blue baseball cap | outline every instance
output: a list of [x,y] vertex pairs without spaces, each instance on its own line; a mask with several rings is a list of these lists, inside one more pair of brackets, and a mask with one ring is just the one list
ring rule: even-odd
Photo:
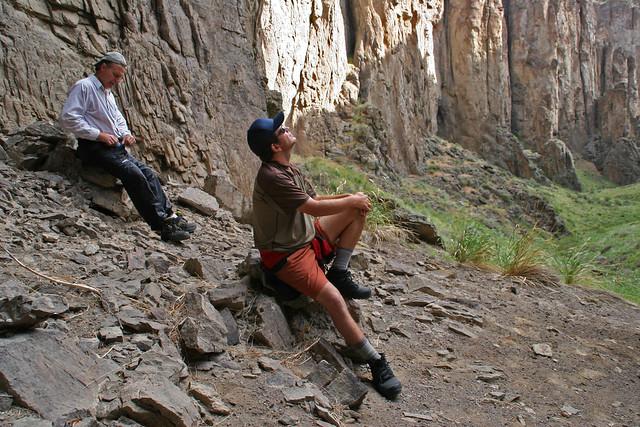
[[281,111],[272,118],[260,118],[255,120],[251,125],[247,132],[247,141],[252,152],[262,159],[270,159],[271,155],[271,144],[273,143],[275,131],[283,124],[285,116],[283,112]]

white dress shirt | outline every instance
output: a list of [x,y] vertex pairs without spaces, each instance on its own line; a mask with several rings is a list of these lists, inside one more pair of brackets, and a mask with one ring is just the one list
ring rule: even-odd
[[117,106],[111,90],[105,89],[102,84],[95,76],[95,74],[76,82],[70,89],[59,120],[61,127],[72,133],[78,138],[96,141],[101,131],[121,138],[131,133],[123,116]]

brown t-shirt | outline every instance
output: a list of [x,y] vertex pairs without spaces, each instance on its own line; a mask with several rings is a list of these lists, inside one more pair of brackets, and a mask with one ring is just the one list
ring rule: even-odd
[[275,162],[263,162],[254,182],[253,203],[253,220],[255,245],[259,249],[281,252],[291,252],[302,247],[313,239],[315,234],[312,216],[297,211],[297,208],[307,201],[310,197],[315,197],[316,193],[297,167],[293,165],[286,166]]

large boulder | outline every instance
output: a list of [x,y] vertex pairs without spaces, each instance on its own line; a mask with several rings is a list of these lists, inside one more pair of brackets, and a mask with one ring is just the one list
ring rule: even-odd
[[6,151],[20,169],[35,170],[64,171],[68,173],[77,170],[78,163],[75,158],[75,151],[72,146],[72,139],[57,126],[51,123],[43,121],[38,121],[19,129],[9,136],[5,144]]
[[241,193],[237,187],[232,183],[227,173],[220,170],[213,173],[205,179],[204,187],[204,191],[215,197],[223,208],[231,212],[233,216],[238,222],[245,223],[250,223],[252,206],[251,199]]
[[547,177],[561,185],[577,190],[581,190],[581,187],[576,174],[573,155],[564,142],[558,139],[550,139],[544,144],[540,150],[541,157],[540,160],[540,165]]
[[20,282],[12,279],[3,283],[0,287],[0,332],[4,329],[10,329],[14,330],[31,328],[49,317],[60,314],[68,310],[69,306],[65,299],[61,296],[53,294],[42,294],[36,293],[30,294],[28,288]]
[[619,138],[613,145],[606,156],[603,165],[603,174],[612,181],[618,184],[623,185],[631,184],[640,181],[640,140],[635,140],[628,138]]
[[98,401],[98,392],[100,381],[117,368],[113,362],[83,352],[76,343],[66,339],[60,334],[38,329],[33,332],[6,337],[0,340],[0,387],[13,396],[15,402],[21,406],[31,409],[43,417],[52,421],[61,420],[66,421],[82,410],[94,414]]
[[180,335],[182,344],[185,351],[189,356],[194,358],[213,353],[218,353],[223,352],[227,344],[227,337],[228,331],[222,316],[214,306],[209,301],[205,295],[192,292],[185,295],[184,306],[186,317],[180,325]]

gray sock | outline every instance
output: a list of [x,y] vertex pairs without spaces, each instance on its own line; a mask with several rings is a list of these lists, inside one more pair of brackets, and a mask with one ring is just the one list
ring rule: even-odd
[[350,346],[350,354],[352,354],[354,359],[359,362],[367,362],[381,358],[380,354],[375,350],[366,337],[362,343]]
[[342,270],[347,270],[349,263],[351,257],[354,249],[342,248],[338,247],[336,251],[336,255],[332,265],[331,269]]

